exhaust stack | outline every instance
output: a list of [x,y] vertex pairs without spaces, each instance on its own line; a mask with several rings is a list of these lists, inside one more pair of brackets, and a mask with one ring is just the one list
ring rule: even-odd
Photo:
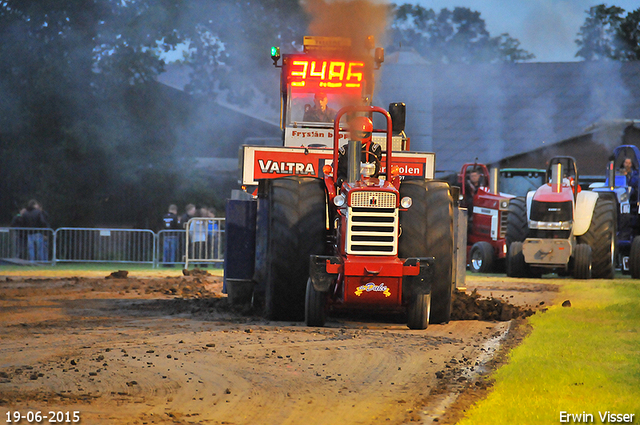
[[498,182],[499,168],[495,167],[490,170],[490,192],[493,194],[498,195],[499,193]]
[[608,165],[608,177],[609,187],[612,191],[615,187],[615,174],[614,161],[610,161]]
[[360,179],[361,146],[361,142],[356,140],[349,140],[348,142],[347,165],[348,163],[347,172],[347,182],[354,183]]
[[561,191],[562,179],[562,167],[561,163],[556,163],[552,168],[552,179],[551,183],[553,192],[556,193],[560,193]]

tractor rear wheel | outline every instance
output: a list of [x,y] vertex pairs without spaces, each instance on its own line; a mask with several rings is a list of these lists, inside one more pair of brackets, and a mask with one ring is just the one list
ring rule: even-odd
[[[399,240],[399,254],[400,258],[419,257],[434,257],[430,302],[430,323],[447,323],[450,319],[453,287],[452,268],[454,251],[453,234],[453,201],[448,183],[438,181],[416,180],[404,180],[400,187],[400,197],[411,197],[413,204],[408,210],[400,212],[400,223],[402,231]],[[415,301],[417,305],[424,303]],[[414,298],[410,298],[410,305]]]
[[592,250],[590,246],[586,244],[578,244],[577,243],[573,261],[574,265],[574,269],[573,274],[575,279],[590,279],[592,275]]
[[470,267],[472,272],[479,273],[489,273],[494,270],[495,255],[493,247],[488,242],[482,241],[474,244],[470,251]]
[[425,294],[416,294],[410,302],[409,302],[407,315],[408,315],[407,325],[410,329],[419,330],[427,329],[429,323],[430,307],[430,293]]
[[593,260],[592,269],[592,274],[593,278],[598,278],[613,279],[615,270],[616,226],[616,205],[611,199],[598,198],[595,205],[590,226],[587,232],[578,239],[578,243],[587,244],[591,247]]
[[307,282],[306,291],[305,314],[305,322],[307,326],[323,327],[326,321],[326,301],[327,293],[316,291],[310,277]]
[[261,182],[263,186],[259,195],[258,214],[258,223],[256,255],[256,269],[258,277],[264,284],[266,317],[271,320],[304,320],[306,284],[309,277],[310,254],[321,255],[325,253],[326,231],[326,195],[324,182],[320,179],[307,177],[284,177]]
[[507,276],[512,277],[526,277],[528,269],[522,250],[523,242],[512,242],[509,247],[508,251],[507,266]]
[[636,279],[640,278],[640,236],[636,236],[633,240],[631,246],[629,260],[629,270],[632,278]]
[[509,201],[507,221],[506,240],[507,247],[510,247],[512,242],[523,242],[529,233],[526,205],[526,199],[523,197],[516,197]]

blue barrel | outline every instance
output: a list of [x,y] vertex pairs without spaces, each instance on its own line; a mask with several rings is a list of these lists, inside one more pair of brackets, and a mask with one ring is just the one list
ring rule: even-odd
[[255,255],[257,200],[236,200],[232,199],[227,201],[225,222],[226,244],[224,268],[224,285],[223,292],[228,294],[231,303],[236,304],[250,302],[254,284],[253,280]]

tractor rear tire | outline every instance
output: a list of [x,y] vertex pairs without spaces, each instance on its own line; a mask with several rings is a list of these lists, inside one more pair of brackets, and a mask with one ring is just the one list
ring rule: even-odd
[[416,294],[409,303],[408,308],[408,316],[407,325],[409,329],[418,330],[423,330],[427,328],[429,323],[430,309],[430,293],[425,294]]
[[507,276],[512,277],[526,277],[529,268],[525,261],[524,256],[522,250],[523,242],[512,242],[508,249],[507,266]]
[[306,284],[309,277],[310,255],[321,255],[325,254],[326,232],[326,194],[324,182],[320,179],[307,177],[284,177],[263,182],[265,186],[262,194],[265,198],[264,211],[259,211],[258,223],[263,222],[267,232],[258,230],[258,236],[265,239],[261,249],[256,248],[256,258],[260,257],[260,263],[256,267],[265,285],[265,310],[268,320],[291,320],[304,321]]
[[592,250],[590,246],[586,244],[577,244],[573,260],[574,268],[573,272],[574,278],[579,279],[590,279],[592,276]]
[[507,247],[510,247],[512,242],[523,242],[527,237],[529,232],[526,205],[526,199],[523,197],[516,197],[509,201],[507,221],[506,240]]
[[640,278],[640,236],[636,236],[633,240],[631,246],[629,258],[629,270],[632,278],[636,279]]
[[327,292],[320,292],[315,289],[310,277],[307,282],[306,291],[305,314],[305,322],[307,326],[321,327],[325,325],[326,319],[326,304]]
[[578,238],[579,244],[587,244],[591,247],[593,260],[592,269],[592,278],[598,278],[613,279],[615,270],[616,226],[616,206],[615,202],[609,199],[600,198],[596,201],[589,229],[585,234]]
[[[413,204],[407,211],[400,211],[400,223],[402,231],[399,240],[399,258],[420,257],[434,257],[430,302],[430,313],[429,322],[436,324],[449,322],[451,315],[453,284],[452,269],[454,251],[453,228],[453,201],[449,184],[441,181],[413,180],[406,180],[401,183],[400,190],[400,197],[411,197]],[[414,301],[411,297],[409,304]]]
[[474,244],[471,249],[469,254],[470,258],[469,262],[471,270],[476,273],[489,273],[494,270],[495,256],[493,247],[488,242],[482,241]]

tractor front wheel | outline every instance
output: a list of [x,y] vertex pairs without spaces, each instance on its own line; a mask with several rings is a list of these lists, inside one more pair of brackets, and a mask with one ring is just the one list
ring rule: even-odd
[[577,244],[576,249],[574,255],[574,277],[577,279],[590,279],[592,276],[592,250],[590,246],[586,244]]
[[419,330],[427,329],[429,323],[430,307],[430,293],[425,294],[416,294],[413,299],[409,302],[408,309],[408,316],[407,325],[410,329]]
[[507,266],[507,275],[510,277],[526,277],[528,268],[523,255],[522,248],[523,245],[522,242],[512,242],[509,247],[508,251]]
[[526,205],[526,199],[523,197],[516,197],[509,201],[507,220],[507,228],[505,237],[508,248],[512,242],[523,242],[527,237],[529,232]]
[[327,293],[318,291],[314,287],[310,277],[307,282],[306,291],[305,314],[305,322],[307,326],[323,327],[326,321],[326,301]]
[[[404,180],[400,187],[400,197],[411,197],[413,204],[408,210],[400,212],[400,223],[402,231],[399,241],[399,254],[400,258],[421,257],[433,257],[434,259],[430,300],[430,313],[429,322],[434,324],[445,323],[450,320],[453,287],[452,268],[454,251],[453,236],[453,201],[449,184],[441,181],[415,180]],[[408,290],[409,304],[413,302],[413,295],[425,296]],[[423,300],[415,304],[421,306]]]
[[640,236],[636,236],[633,240],[631,246],[629,260],[629,270],[632,278],[636,279],[640,278]]
[[590,226],[586,233],[578,239],[580,244],[587,244],[591,247],[593,256],[592,275],[595,278],[613,279],[615,270],[616,226],[616,207],[615,202],[609,199],[598,198],[595,205]]
[[495,255],[493,247],[488,242],[482,241],[474,244],[470,251],[470,267],[472,272],[479,273],[489,273],[493,271],[495,259]]

